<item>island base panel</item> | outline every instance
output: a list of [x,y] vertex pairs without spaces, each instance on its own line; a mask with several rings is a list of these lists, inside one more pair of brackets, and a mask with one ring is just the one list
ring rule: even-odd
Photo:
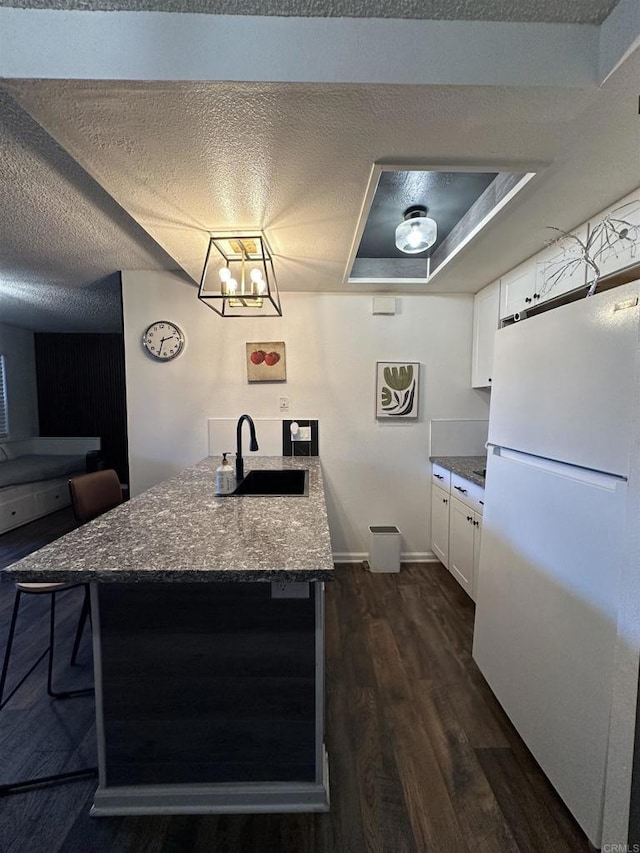
[[176,810],[224,811],[236,807],[221,790],[235,789],[246,810],[272,807],[276,788],[292,808],[322,809],[327,797],[318,744],[318,708],[322,698],[322,672],[318,670],[318,627],[322,614],[322,585],[310,584],[308,599],[271,598],[271,584],[256,583],[98,584],[94,591],[99,713],[100,779],[93,814],[122,813],[122,796],[131,808],[156,811],[180,789]]
[[329,790],[328,759],[323,746],[322,778],[318,783],[264,783],[252,784],[163,786],[126,786],[110,788],[98,787],[90,814],[95,817],[165,814],[172,815],[191,814],[278,813],[308,813],[329,811]]

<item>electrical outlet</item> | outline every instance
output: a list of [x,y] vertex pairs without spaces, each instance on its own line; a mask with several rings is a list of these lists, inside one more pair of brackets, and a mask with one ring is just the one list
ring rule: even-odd
[[284,414],[289,413],[290,404],[288,397],[279,397],[279,409],[280,413]]
[[272,599],[280,598],[283,599],[302,599],[309,598],[309,583],[305,582],[271,582],[271,595]]

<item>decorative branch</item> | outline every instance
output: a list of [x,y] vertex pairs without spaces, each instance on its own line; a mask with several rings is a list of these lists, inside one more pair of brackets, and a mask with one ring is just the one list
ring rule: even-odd
[[544,278],[545,291],[548,284],[549,291],[564,278],[573,273],[577,265],[584,263],[595,274],[586,295],[591,296],[595,293],[600,277],[600,261],[618,253],[621,244],[629,242],[634,245],[640,241],[640,216],[638,224],[619,215],[628,208],[630,213],[640,212],[640,200],[634,200],[613,210],[591,229],[585,242],[576,235],[550,225],[549,229],[558,232],[559,236],[547,242],[548,246],[556,245],[564,249],[565,257],[570,251],[573,256],[566,260],[559,261],[560,266],[552,273]]

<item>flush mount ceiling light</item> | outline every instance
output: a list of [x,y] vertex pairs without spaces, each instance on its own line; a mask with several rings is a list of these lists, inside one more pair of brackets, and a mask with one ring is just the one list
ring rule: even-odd
[[244,235],[211,235],[205,261],[198,294],[198,298],[222,317],[249,317],[282,316],[280,301],[271,253],[263,233]]
[[415,254],[425,251],[435,243],[437,238],[437,222],[427,216],[427,207],[416,205],[405,209],[403,221],[397,226],[395,234],[395,245],[401,251],[407,254]]

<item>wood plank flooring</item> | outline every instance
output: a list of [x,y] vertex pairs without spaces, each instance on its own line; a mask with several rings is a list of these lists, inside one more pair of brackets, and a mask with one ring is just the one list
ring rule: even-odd
[[[399,575],[372,575],[358,566],[338,566],[336,581],[327,585],[327,744],[330,758],[331,812],[321,815],[240,815],[165,817],[89,818],[94,782],[84,781],[0,799],[0,853],[267,853],[574,853],[593,849],[562,804],[497,703],[471,658],[474,606],[441,564],[405,566]],[[44,689],[45,670],[43,665],[0,714],[0,783],[31,775],[69,770],[96,762],[92,697],[50,702]],[[60,651],[56,676],[67,686],[81,686],[91,675],[91,652],[88,634],[83,640],[78,667],[67,666],[81,595],[74,589],[60,598]],[[65,510],[0,537],[0,566],[4,566],[74,526],[72,514]],[[46,637],[45,601],[26,601],[23,624],[29,628],[17,643],[16,666],[26,663]],[[0,653],[4,647],[14,587],[5,582],[0,585]]]

